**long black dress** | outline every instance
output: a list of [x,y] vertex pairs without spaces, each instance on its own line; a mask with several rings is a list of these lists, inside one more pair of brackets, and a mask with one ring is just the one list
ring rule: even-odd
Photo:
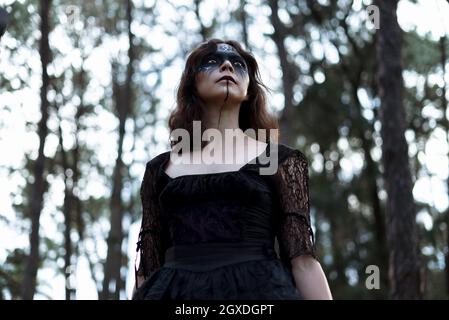
[[[135,275],[145,277],[145,281],[136,289],[133,299],[172,299],[189,300],[218,299],[223,300],[234,299],[303,299],[295,286],[290,261],[293,257],[306,254],[316,257],[309,211],[308,162],[303,153],[286,145],[270,142],[263,153],[236,171],[230,171],[208,174],[192,174],[172,178],[164,172],[170,156],[170,150],[160,154],[147,163],[141,188],[143,214],[137,249],[140,253],[140,263]],[[261,175],[259,169],[269,165],[260,161],[262,155],[278,161],[276,174]],[[278,241],[279,255],[275,252],[275,237]]]

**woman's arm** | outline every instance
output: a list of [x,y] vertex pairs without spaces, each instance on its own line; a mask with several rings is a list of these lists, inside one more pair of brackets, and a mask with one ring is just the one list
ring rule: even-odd
[[[155,187],[155,182],[157,177],[154,171],[155,169],[151,161],[147,163],[141,186],[140,193],[142,204],[142,219],[141,226],[138,238],[135,268],[135,285],[133,292],[133,297],[135,292],[139,293],[139,289],[145,280],[151,276],[153,272],[163,264],[164,254],[164,245],[162,239],[162,228],[159,209]],[[138,266],[136,267],[137,258],[140,258]],[[136,299],[141,297],[134,296]]]
[[278,234],[280,256],[285,264],[291,264],[292,273],[299,293],[306,299],[333,299],[325,275],[317,258],[315,250],[314,234],[311,226],[310,211],[309,185],[308,161],[303,153],[296,149],[287,150],[289,152],[288,156],[280,162],[276,178],[278,191],[280,202],[280,222]]
[[145,277],[143,276],[137,275],[134,286],[133,285],[133,289],[131,297],[134,298],[138,287],[139,289],[140,287],[145,280]]
[[333,300],[327,280],[320,263],[316,259],[309,255],[302,255],[293,258],[291,261],[292,265],[292,271],[297,288],[304,299],[319,300]]
[[135,282],[135,284],[133,288],[132,296],[134,296],[135,290],[136,292],[136,288],[139,288],[145,280],[145,277],[138,275],[137,276]]

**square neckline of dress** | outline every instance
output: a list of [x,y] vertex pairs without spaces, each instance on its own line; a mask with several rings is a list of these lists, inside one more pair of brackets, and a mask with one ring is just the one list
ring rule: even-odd
[[203,173],[191,174],[181,175],[174,177],[169,176],[165,171],[165,167],[168,162],[170,158],[170,152],[172,151],[167,151],[166,154],[166,158],[162,163],[160,167],[160,170],[165,177],[172,181],[177,179],[180,178],[188,177],[207,176],[217,176],[215,175],[238,173],[242,171],[247,167],[253,164],[255,164],[251,162],[257,161],[262,155],[267,153],[267,151],[270,152],[271,147],[270,149],[271,142],[268,142],[266,146],[262,152],[247,162],[237,170],[215,172],[211,173]]

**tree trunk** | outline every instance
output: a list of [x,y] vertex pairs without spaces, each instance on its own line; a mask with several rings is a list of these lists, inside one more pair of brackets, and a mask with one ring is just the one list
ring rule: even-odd
[[212,28],[213,30],[215,22],[215,18],[214,16],[212,24],[210,27],[206,27],[203,22],[201,16],[200,12],[200,8],[201,0],[194,0],[194,12],[200,26],[200,30],[199,31],[201,35],[202,39],[202,41],[208,41],[211,36]]
[[248,36],[248,24],[246,10],[245,8],[246,4],[246,0],[240,0],[240,5],[238,11],[238,17],[242,27],[242,36],[243,42],[247,50],[251,50],[249,43]]
[[65,284],[65,300],[71,300],[74,296],[74,288],[71,287],[70,279],[71,275],[74,270],[71,263],[72,253],[72,244],[70,236],[71,232],[73,205],[73,182],[70,180],[72,179],[69,175],[70,166],[67,157],[67,153],[64,148],[63,143],[63,135],[62,130],[60,125],[58,129],[59,133],[59,140],[61,159],[63,171],[65,191],[64,192],[64,199],[63,210],[65,223],[64,238],[64,245],[65,251],[64,258]]
[[[363,107],[358,95],[358,91],[361,86],[361,76],[365,68],[366,68],[362,60],[354,76],[351,76],[355,67],[345,61],[343,55],[339,53],[341,61],[341,67],[344,74],[346,75],[351,86],[351,94],[355,105],[354,112],[349,114],[353,115],[352,120],[353,129],[357,134],[362,143],[362,147],[366,161],[367,188],[373,211],[375,230],[379,261],[379,265],[381,272],[381,280],[382,284],[387,284],[388,280],[386,269],[388,265],[388,251],[387,253],[385,218],[381,208],[381,203],[378,194],[377,180],[378,172],[376,164],[371,155],[371,151],[374,145],[373,138],[374,126],[363,117],[362,112]],[[356,54],[361,54],[354,41],[348,31],[345,22],[343,29]],[[339,46],[335,44],[335,48],[339,51]]]
[[108,250],[104,273],[103,285],[101,299],[120,299],[120,291],[124,286],[124,282],[121,275],[121,269],[123,262],[123,254],[121,248],[123,240],[122,220],[125,209],[121,198],[121,194],[125,167],[122,160],[123,148],[123,142],[126,131],[125,125],[127,120],[131,113],[133,102],[132,87],[133,63],[135,59],[133,40],[133,35],[131,31],[132,15],[132,5],[131,0],[127,0],[127,7],[128,30],[129,46],[128,54],[129,60],[127,68],[126,82],[124,86],[118,83],[114,74],[113,79],[114,94],[117,114],[119,119],[119,127],[118,150],[116,162],[113,177],[113,183],[110,206],[111,212],[111,226],[107,242],[108,246]]
[[[372,125],[362,116],[362,104],[357,93],[360,87],[361,77],[364,67],[362,64],[355,78],[351,78],[349,71],[350,67],[342,61],[341,64],[345,66],[342,70],[346,73],[351,86],[351,94],[355,103],[354,114],[352,121],[353,127],[362,143],[362,147],[366,161],[366,169],[368,198],[371,203],[373,212],[375,230],[381,279],[381,283],[387,285],[388,279],[387,273],[384,269],[388,267],[388,253],[386,241],[386,235],[385,218],[381,208],[381,203],[378,194],[377,180],[378,172],[376,164],[371,155],[371,151],[373,147],[374,143],[372,138],[374,129]],[[346,33],[349,39],[350,35]],[[369,131],[369,137],[366,135]],[[355,41],[350,42],[355,44]]]
[[[449,122],[447,118],[447,109],[448,103],[446,97],[446,85],[445,76],[446,74],[445,69],[447,57],[446,48],[446,41],[447,39],[445,35],[440,38],[441,65],[443,74],[442,78],[443,80],[443,85],[441,98],[442,108],[444,110],[443,123],[446,132],[448,132],[447,137],[447,141],[449,144]],[[445,215],[446,227],[446,242],[444,246],[445,258],[445,263],[446,285],[446,291],[449,295],[449,210],[448,208],[444,214]],[[447,187],[449,191],[449,176],[446,181]]]
[[38,124],[38,131],[39,141],[38,156],[34,164],[33,172],[34,180],[30,202],[30,207],[29,215],[31,219],[30,252],[27,258],[21,291],[22,298],[28,300],[33,299],[36,288],[36,280],[39,263],[39,224],[40,216],[43,205],[43,198],[46,188],[46,182],[44,173],[45,169],[45,161],[44,150],[45,142],[48,132],[47,122],[49,114],[49,102],[47,99],[47,94],[50,83],[50,79],[47,71],[47,67],[51,59],[51,55],[48,38],[50,30],[50,16],[51,0],[43,0],[39,2],[40,4],[40,15],[41,23],[40,27],[41,35],[39,52],[42,66],[42,85],[40,93],[41,111],[41,118]]
[[5,32],[7,27],[8,21],[8,16],[7,11],[0,7],[0,40],[1,38]]
[[415,222],[416,211],[412,191],[412,179],[409,166],[408,149],[404,134],[406,127],[402,93],[403,85],[401,59],[401,43],[402,37],[396,14],[398,0],[384,1],[378,0],[377,4],[380,9],[380,29],[378,29],[378,40],[376,48],[378,68],[377,78],[381,103],[379,115],[382,126],[381,132],[382,140],[382,161],[384,168],[384,180],[388,197],[386,209],[387,223],[387,239],[389,247],[389,262],[390,294],[392,299],[421,299],[419,252],[416,221]]
[[294,120],[293,97],[293,88],[297,76],[296,72],[297,68],[294,64],[288,61],[288,53],[284,43],[284,41],[287,36],[287,32],[285,27],[278,16],[278,0],[270,0],[269,5],[271,9],[271,13],[270,20],[273,26],[274,31],[271,37],[277,47],[282,73],[282,79],[284,99],[284,108],[279,120],[280,134],[280,142],[292,146],[296,145],[294,134],[293,122]]

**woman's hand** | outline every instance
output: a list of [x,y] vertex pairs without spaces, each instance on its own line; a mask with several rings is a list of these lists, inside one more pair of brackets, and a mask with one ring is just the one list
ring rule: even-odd
[[320,263],[316,259],[309,255],[302,255],[293,258],[291,261],[292,265],[292,272],[295,280],[296,286],[300,293],[305,299],[318,300],[333,300],[327,280]]

